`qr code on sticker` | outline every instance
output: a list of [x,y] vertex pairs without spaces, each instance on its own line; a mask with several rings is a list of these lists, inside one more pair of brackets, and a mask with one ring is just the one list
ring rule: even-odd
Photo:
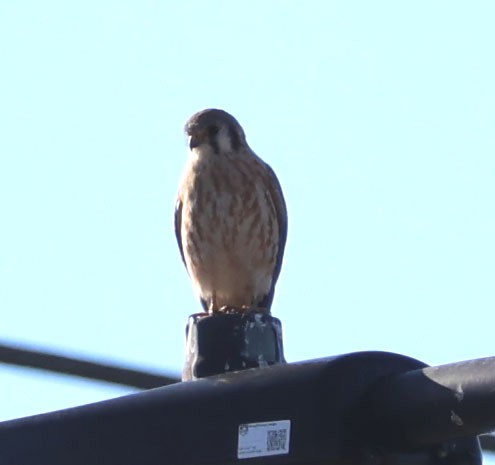
[[271,451],[284,450],[287,448],[287,429],[281,429],[277,430],[271,430],[267,431],[267,451]]

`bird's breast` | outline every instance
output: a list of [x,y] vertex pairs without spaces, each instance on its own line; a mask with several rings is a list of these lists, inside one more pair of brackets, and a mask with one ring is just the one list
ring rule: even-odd
[[[275,206],[269,192],[266,175],[263,171],[263,165],[248,159],[217,163],[208,163],[193,165],[185,178],[183,188],[182,237],[187,267],[192,277],[205,285],[222,287],[221,281],[232,287],[232,281],[242,281],[243,285],[263,288],[260,292],[268,292],[277,256],[278,228]],[[260,289],[253,291],[259,293]]]

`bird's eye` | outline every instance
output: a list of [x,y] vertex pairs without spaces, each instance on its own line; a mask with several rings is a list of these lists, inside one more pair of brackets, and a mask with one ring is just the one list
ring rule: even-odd
[[209,132],[210,136],[212,136],[216,135],[219,131],[219,127],[215,126],[210,126],[209,128]]

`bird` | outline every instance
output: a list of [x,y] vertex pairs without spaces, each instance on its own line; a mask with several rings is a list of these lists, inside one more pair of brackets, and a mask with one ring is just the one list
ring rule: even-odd
[[204,311],[211,314],[254,311],[270,314],[275,288],[281,269],[287,237],[287,208],[280,183],[272,168],[253,152],[247,142],[243,128],[233,116],[221,109],[210,108],[198,112],[191,116],[185,126],[189,147],[189,156],[179,186],[175,211],[175,232],[181,256]]

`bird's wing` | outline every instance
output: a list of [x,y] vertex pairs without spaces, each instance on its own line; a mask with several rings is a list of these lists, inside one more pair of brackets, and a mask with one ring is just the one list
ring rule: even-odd
[[[182,259],[188,273],[189,273],[186,263],[184,255],[181,232],[182,213],[182,209],[183,205],[181,200],[179,197],[176,203],[174,219],[175,231],[177,241]],[[208,310],[208,305],[205,299],[200,296],[200,301],[203,308],[206,313]]]
[[[175,228],[175,233],[180,252],[184,265],[186,265],[182,243],[181,231],[182,213],[182,202],[180,198],[178,198],[175,208],[174,222]],[[187,270],[187,265],[186,268]]]
[[288,220],[287,208],[280,183],[275,173],[269,165],[265,163],[267,169],[269,174],[270,180],[268,184],[268,189],[276,210],[279,233],[278,244],[278,250],[276,260],[270,291],[261,303],[261,306],[270,309],[274,295],[275,285],[278,279],[281,270],[284,252],[287,238]]
[[276,282],[280,274],[282,263],[287,237],[288,223],[288,218],[287,209],[281,186],[273,170],[267,164],[270,175],[273,179],[273,185],[272,183],[271,193],[275,206],[277,217],[279,232],[279,242],[277,258],[274,273],[273,281]]

